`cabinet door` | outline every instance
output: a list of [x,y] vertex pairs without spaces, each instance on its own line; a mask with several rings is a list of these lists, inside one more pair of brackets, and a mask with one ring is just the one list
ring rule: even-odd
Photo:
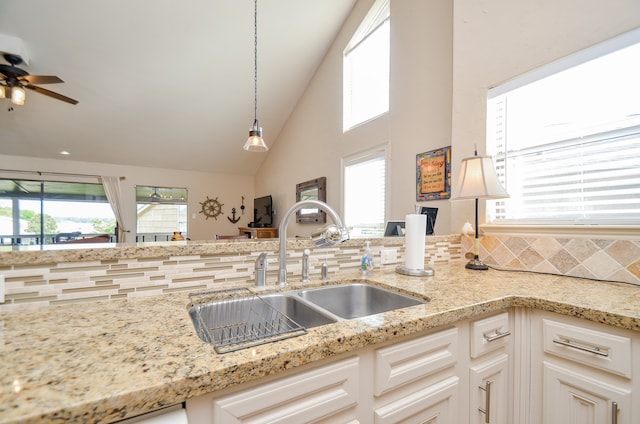
[[374,411],[374,424],[413,424],[415,423],[442,424],[458,423],[456,409],[458,406],[456,396],[458,390],[459,378],[452,376],[438,383],[434,384],[396,401],[379,408]]
[[632,424],[631,413],[631,393],[627,390],[620,388],[584,374],[575,372],[548,362],[543,363],[543,423],[579,424]]
[[500,354],[477,365],[470,368],[470,423],[509,424],[509,406],[510,398],[509,381],[509,356],[506,354]]

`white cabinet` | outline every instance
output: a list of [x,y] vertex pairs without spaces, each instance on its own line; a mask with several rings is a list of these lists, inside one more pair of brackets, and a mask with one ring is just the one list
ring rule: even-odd
[[458,422],[456,410],[459,386],[459,378],[452,376],[407,395],[378,408],[374,412],[374,423],[381,424],[417,423],[446,424]]
[[512,361],[513,337],[511,329],[513,327],[512,320],[508,311],[496,315],[471,322],[470,327],[469,395],[469,422],[473,424],[477,423],[508,424],[513,422],[512,416],[513,412],[513,400]]
[[579,424],[596,423],[631,424],[631,393],[630,389],[607,383],[596,374],[565,368],[550,362],[544,362],[543,377],[544,381],[543,392],[543,423]]
[[440,424],[459,422],[457,413],[460,384],[460,380],[456,375],[456,366],[460,360],[458,328],[454,327],[408,341],[374,350],[374,405],[373,417],[363,416],[363,422],[373,422],[377,424],[422,423]]
[[532,391],[531,398],[532,424],[552,423],[573,424],[591,423],[598,424],[630,424],[638,422],[640,415],[638,386],[640,365],[638,336],[632,332],[579,319],[541,311],[534,311],[531,328],[532,346]]
[[322,423],[338,423],[355,422],[355,410],[359,397],[359,360],[355,357],[283,378],[232,394],[219,397],[215,393],[186,401],[189,424],[230,424],[235,423],[294,424],[315,422]]
[[315,366],[311,364],[304,367],[283,372],[281,376],[275,376],[216,392],[187,400],[187,412],[190,424],[275,423],[347,423],[386,424],[415,423],[446,424],[459,422],[461,383],[458,375],[460,363],[466,364],[467,349],[460,353],[460,336],[457,327],[449,327],[416,337],[365,348],[354,354],[346,354],[336,359],[323,361],[325,365]]
[[367,347],[358,351],[188,400],[187,413],[190,424],[265,423],[360,423],[391,424],[428,423],[513,424],[636,424],[640,422],[640,333],[562,315],[530,309],[516,308],[477,319],[461,321],[452,326],[430,330],[417,336]]

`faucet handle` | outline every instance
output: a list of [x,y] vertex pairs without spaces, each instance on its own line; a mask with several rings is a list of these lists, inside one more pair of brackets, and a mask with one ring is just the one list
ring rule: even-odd
[[268,264],[267,259],[267,253],[263,251],[257,258],[255,262],[255,286],[266,286],[266,273]]
[[310,282],[309,275],[309,259],[311,251],[309,249],[305,249],[303,252],[302,265],[302,273],[301,282],[306,283]]

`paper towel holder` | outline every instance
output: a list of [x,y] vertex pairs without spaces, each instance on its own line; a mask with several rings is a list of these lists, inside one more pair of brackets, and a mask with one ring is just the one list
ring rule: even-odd
[[404,266],[396,266],[396,272],[403,275],[418,277],[434,276],[434,271],[432,268],[426,267],[423,269],[411,269]]

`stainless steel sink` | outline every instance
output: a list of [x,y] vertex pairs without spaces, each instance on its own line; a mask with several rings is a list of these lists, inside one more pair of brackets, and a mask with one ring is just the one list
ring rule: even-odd
[[299,291],[298,295],[303,299],[344,319],[352,319],[426,303],[424,300],[397,293],[377,286],[359,283],[350,283],[352,284],[329,286]]
[[329,315],[311,307],[298,298],[290,295],[277,293],[261,295],[259,299],[252,297],[241,299],[213,301],[202,305],[190,307],[188,311],[196,332],[201,339],[208,343],[214,343],[220,339],[229,337],[229,331],[238,332],[238,328],[242,325],[242,332],[247,327],[253,332],[255,328],[263,328],[266,322],[269,326],[289,325],[278,321],[282,318],[275,313],[277,311],[289,318],[301,327],[310,328],[335,322],[338,320]]
[[337,320],[315,309],[304,303],[297,298],[292,296],[281,294],[275,294],[271,295],[262,295],[261,298],[270,305],[291,319],[304,328],[310,328],[336,322]]
[[205,342],[213,344],[219,354],[307,333],[306,329],[345,320],[363,317],[393,310],[426,303],[425,300],[405,295],[376,286],[360,283],[328,286],[309,289],[258,295],[253,294],[247,289],[235,289],[191,294],[192,304],[188,312],[199,338]]

